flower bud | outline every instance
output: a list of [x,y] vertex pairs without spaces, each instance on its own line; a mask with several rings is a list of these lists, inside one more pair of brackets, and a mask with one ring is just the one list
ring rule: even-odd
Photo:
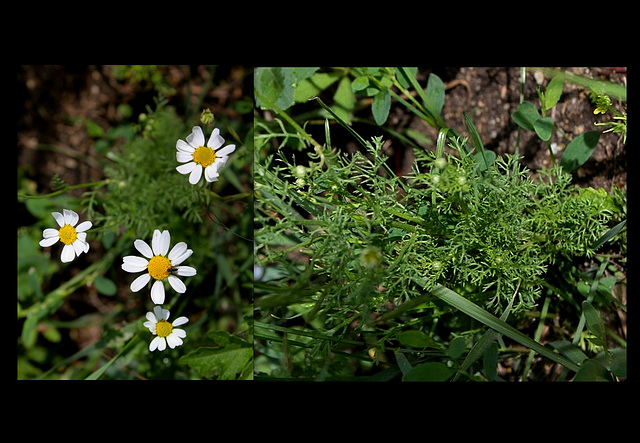
[[199,120],[205,125],[209,125],[213,123],[214,121],[214,116],[212,112],[208,109],[204,109]]

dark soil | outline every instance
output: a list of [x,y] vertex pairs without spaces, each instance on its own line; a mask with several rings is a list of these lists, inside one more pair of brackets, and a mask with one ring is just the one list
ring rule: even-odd
[[[532,132],[520,129],[511,118],[511,114],[516,111],[520,101],[520,68],[474,68],[444,69],[432,68],[422,71],[425,77],[424,84],[430,71],[440,76],[447,87],[443,116],[447,123],[462,134],[467,134],[462,115],[463,111],[470,115],[486,148],[494,151],[499,155],[505,153],[513,153],[520,133],[520,153],[524,158],[524,163],[533,171],[552,165],[547,145]],[[584,88],[565,82],[562,96],[549,115],[553,118],[557,128],[552,135],[551,141],[564,148],[577,136],[587,131],[604,129],[593,124],[597,122],[609,121],[612,117],[592,114],[595,107],[589,99],[589,92]],[[607,133],[601,136],[596,149],[589,161],[574,172],[574,182],[580,185],[610,190],[612,185],[626,190],[626,147],[619,134]],[[570,72],[626,85],[626,70],[605,68],[569,68]],[[539,101],[536,90],[539,80],[543,80],[542,89],[546,88],[549,79],[535,77],[528,69],[524,89],[524,99],[539,107]],[[425,133],[432,133],[434,140],[437,135],[434,129],[423,123]]]

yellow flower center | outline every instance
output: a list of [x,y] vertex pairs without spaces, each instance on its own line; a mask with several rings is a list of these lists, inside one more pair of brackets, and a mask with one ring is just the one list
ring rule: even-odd
[[154,256],[149,260],[148,269],[149,274],[156,280],[162,280],[168,277],[170,273],[168,271],[172,266],[171,261],[167,258],[163,256]]
[[199,146],[193,154],[193,158],[194,162],[204,167],[209,166],[215,162],[216,156],[215,151],[211,148],[204,146]]
[[77,238],[77,233],[74,227],[67,224],[60,228],[59,233],[60,240],[66,245],[72,244]]
[[165,320],[159,320],[156,325],[156,332],[158,336],[163,337],[167,337],[171,332],[173,328],[172,324],[168,322]]

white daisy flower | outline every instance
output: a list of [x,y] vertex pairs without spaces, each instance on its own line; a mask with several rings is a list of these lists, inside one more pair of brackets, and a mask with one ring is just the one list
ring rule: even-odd
[[59,240],[65,245],[62,250],[61,259],[63,263],[71,262],[76,256],[78,256],[83,252],[88,252],[89,246],[86,240],[86,233],[84,232],[92,227],[91,221],[85,221],[74,227],[78,223],[79,217],[77,213],[71,210],[63,209],[63,214],[56,212],[52,212],[52,216],[60,227],[59,230],[48,228],[43,231],[43,239],[38,243],[43,247],[48,247],[53,245]]
[[194,126],[191,133],[186,138],[186,142],[182,140],[178,140],[176,145],[177,151],[176,157],[178,162],[185,163],[175,169],[182,174],[189,174],[189,182],[193,185],[198,183],[202,175],[203,169],[205,178],[208,182],[216,182],[219,176],[218,171],[226,164],[228,157],[235,149],[235,145],[232,144],[220,149],[225,142],[224,138],[219,135],[219,129],[215,127],[205,147],[205,138],[200,126]]
[[158,230],[154,230],[151,248],[145,241],[138,239],[133,243],[135,247],[145,258],[134,256],[123,257],[122,270],[133,273],[149,271],[134,280],[129,288],[134,292],[138,292],[149,282],[152,276],[155,280],[151,289],[151,299],[156,304],[163,304],[165,299],[165,292],[163,280],[167,279],[172,288],[179,293],[183,293],[187,290],[183,282],[174,275],[185,276],[196,276],[196,269],[188,266],[177,266],[194,253],[191,249],[187,249],[187,245],[184,241],[177,243],[168,254],[170,243],[170,233],[166,229],[162,233]]
[[182,339],[186,337],[186,333],[183,329],[175,328],[188,322],[188,318],[183,316],[177,318],[171,324],[167,321],[169,317],[170,311],[163,309],[159,306],[155,306],[153,311],[146,314],[147,321],[143,325],[149,329],[152,334],[156,336],[151,342],[149,348],[151,352],[157,349],[161,351],[165,350],[167,343],[171,349],[183,344]]

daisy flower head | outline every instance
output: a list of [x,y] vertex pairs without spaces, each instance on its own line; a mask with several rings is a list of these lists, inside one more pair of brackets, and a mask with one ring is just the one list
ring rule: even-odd
[[38,243],[43,247],[48,247],[54,245],[59,239],[64,245],[61,255],[61,261],[64,263],[70,262],[77,256],[84,252],[88,252],[89,246],[86,240],[86,233],[84,232],[92,227],[91,221],[85,221],[76,226],[79,220],[78,214],[71,210],[63,209],[63,214],[56,212],[52,212],[53,217],[59,226],[59,230],[48,228],[43,231],[43,239]]
[[127,272],[135,273],[144,271],[148,271],[134,280],[129,288],[134,292],[139,292],[152,278],[156,279],[151,288],[151,299],[156,304],[163,304],[165,299],[165,292],[163,280],[167,279],[171,287],[178,293],[183,293],[187,290],[185,284],[175,276],[196,276],[196,269],[188,266],[178,266],[194,252],[187,248],[187,244],[183,242],[177,243],[169,253],[170,239],[170,234],[168,230],[160,231],[154,230],[151,248],[144,240],[136,239],[133,246],[146,258],[134,256],[127,256],[123,257],[122,269]]
[[167,343],[171,349],[183,344],[182,339],[186,337],[186,332],[182,329],[174,327],[188,323],[188,318],[183,316],[176,318],[173,322],[169,323],[168,318],[171,311],[163,309],[159,306],[155,306],[153,311],[146,314],[147,320],[143,325],[149,329],[152,334],[156,336],[150,343],[149,349],[152,353],[156,349],[161,351],[165,350]]
[[219,176],[219,170],[226,164],[228,157],[235,149],[235,145],[231,144],[220,149],[225,142],[224,138],[220,136],[218,128],[214,128],[212,133],[206,145],[204,135],[200,126],[194,126],[191,133],[186,138],[186,142],[180,139],[176,144],[177,151],[176,155],[177,161],[184,164],[175,169],[182,174],[189,174],[189,182],[193,185],[198,183],[204,170],[205,179],[209,182],[217,181]]

